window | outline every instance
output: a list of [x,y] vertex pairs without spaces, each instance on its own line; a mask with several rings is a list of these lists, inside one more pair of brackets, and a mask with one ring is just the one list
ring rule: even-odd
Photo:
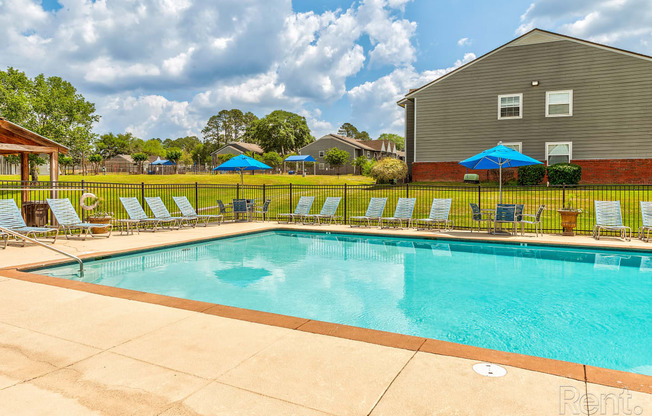
[[568,90],[566,91],[550,91],[546,92],[546,117],[557,117],[572,116],[573,108],[573,90]]
[[522,142],[506,142],[502,143],[503,146],[507,147],[522,153]]
[[570,163],[572,156],[572,142],[547,142],[546,145],[546,159],[549,165],[553,165],[559,163]]
[[517,94],[498,95],[498,119],[518,119],[522,118],[523,110],[523,97],[521,93]]
[[325,151],[319,151],[319,157],[324,157],[325,155]]
[[[319,169],[321,170],[325,170],[325,164],[323,163],[319,163]],[[320,153],[322,153],[321,151]]]
[[367,158],[371,158],[371,152],[369,151],[367,151]]

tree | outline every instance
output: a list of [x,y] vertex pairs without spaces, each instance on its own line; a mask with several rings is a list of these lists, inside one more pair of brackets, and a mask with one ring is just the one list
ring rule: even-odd
[[99,166],[103,159],[101,154],[94,154],[90,156],[89,157],[88,159],[93,165],[96,176],[99,172]]
[[132,159],[137,163],[138,169],[138,173],[141,174],[143,173],[143,163],[148,160],[148,155],[144,153],[140,152],[131,155]]
[[403,161],[389,157],[382,159],[375,164],[371,170],[370,174],[379,184],[388,183],[395,183],[396,181],[404,179],[407,175],[408,171],[407,165]]
[[331,148],[326,151],[325,156],[325,161],[332,167],[336,168],[338,177],[340,172],[340,167],[347,163],[350,157],[350,153],[344,150],[336,148]]
[[311,134],[305,118],[294,113],[281,110],[276,110],[265,117],[253,123],[248,133],[267,153],[273,151],[283,155],[298,150],[314,140]]
[[405,150],[405,138],[399,135],[395,134],[388,133],[384,133],[379,136],[378,140],[388,140],[392,142],[396,145],[396,149],[401,151]]
[[352,138],[355,138],[359,133],[358,129],[350,123],[347,122],[342,125],[338,130],[338,135],[344,136]]
[[59,165],[63,167],[64,169],[64,174],[68,167],[73,165],[73,158],[64,154],[60,153],[58,159]]
[[183,153],[181,149],[174,147],[171,148],[166,150],[165,155],[166,159],[171,161],[175,163],[175,167],[174,168],[176,174],[178,171],[178,164],[177,162],[183,157]]
[[160,139],[149,139],[144,145],[142,151],[147,154],[151,156],[165,156],[165,150],[162,143]]
[[251,112],[244,113],[238,109],[232,109],[230,110],[222,110],[216,115],[210,117],[205,127],[202,131],[205,141],[215,144],[218,148],[227,143],[237,141],[242,138],[249,142],[252,138],[245,134],[247,130],[258,118]]
[[362,174],[364,170],[365,167],[370,163],[368,159],[364,156],[360,155],[362,156],[360,156],[356,158],[351,162],[354,167],[354,174],[355,172],[355,168],[359,168],[359,173]]
[[29,154],[29,162],[30,174],[32,178],[32,181],[38,181],[39,170],[39,166],[46,164],[46,160],[38,155],[39,154]]
[[33,79],[28,78],[25,73],[10,67],[5,71],[0,71],[0,115],[13,122],[70,148],[70,153],[73,158],[83,163],[83,155],[88,154],[91,143],[95,136],[92,132],[93,124],[100,120],[100,116],[95,114],[95,105],[89,102],[68,82],[59,77],[46,77],[42,74],[38,75]]
[[371,138],[368,132],[364,131],[362,131],[358,133],[353,137],[357,140],[367,141],[371,140]]
[[262,161],[269,166],[276,170],[283,164],[283,158],[276,152],[268,152],[263,154]]
[[95,143],[96,151],[105,159],[109,159],[122,154],[132,154],[134,141],[136,140],[132,133],[124,133],[118,134],[108,133],[100,136],[98,140]]

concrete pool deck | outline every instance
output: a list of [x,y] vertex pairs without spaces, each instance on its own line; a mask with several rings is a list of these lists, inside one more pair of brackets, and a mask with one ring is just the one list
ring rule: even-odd
[[[175,307],[161,306],[146,295],[122,298],[21,280],[18,272],[0,271],[0,308],[0,414],[153,414],[174,415],[217,414],[232,415],[269,414],[478,415],[626,414],[652,414],[652,394],[601,385],[598,374],[589,374],[584,365],[584,374],[556,375],[522,368],[517,359],[507,369],[506,377],[490,378],[475,374],[471,367],[479,361],[463,355],[464,346],[433,344],[431,340],[402,336],[399,346],[391,333],[384,339],[364,343],[366,334],[353,328],[286,317],[268,325],[249,321],[254,319],[229,319],[229,311],[207,303],[204,308],[182,302]],[[272,223],[247,223],[125,236],[115,235],[108,239],[57,241],[57,247],[84,256],[192,241],[243,232],[278,228]],[[612,248],[652,250],[652,245],[638,241],[626,242],[608,238],[598,241],[585,237],[494,237],[484,233],[455,232],[436,235],[533,243],[582,244]],[[57,260],[61,257],[40,247],[10,247],[0,252],[0,265],[5,268]],[[322,226],[319,231],[352,231],[351,227]],[[435,235],[427,232],[391,231],[391,235]],[[88,284],[102,293],[105,287]],[[260,321],[278,319],[272,315]]]

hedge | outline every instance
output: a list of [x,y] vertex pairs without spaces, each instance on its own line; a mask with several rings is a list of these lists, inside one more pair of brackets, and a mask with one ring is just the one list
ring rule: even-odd
[[551,185],[560,185],[564,184],[571,185],[575,185],[579,183],[581,179],[581,166],[569,163],[561,163],[553,165],[547,167],[548,180]]
[[546,172],[546,167],[542,164],[537,164],[535,165],[523,166],[518,168],[518,184],[522,186],[537,185],[541,183],[544,180]]

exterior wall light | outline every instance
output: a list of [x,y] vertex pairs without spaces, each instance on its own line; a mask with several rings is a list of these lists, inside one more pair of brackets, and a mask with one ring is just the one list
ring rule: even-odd
[[539,85],[539,81],[533,81],[532,80],[531,85],[535,87]]

